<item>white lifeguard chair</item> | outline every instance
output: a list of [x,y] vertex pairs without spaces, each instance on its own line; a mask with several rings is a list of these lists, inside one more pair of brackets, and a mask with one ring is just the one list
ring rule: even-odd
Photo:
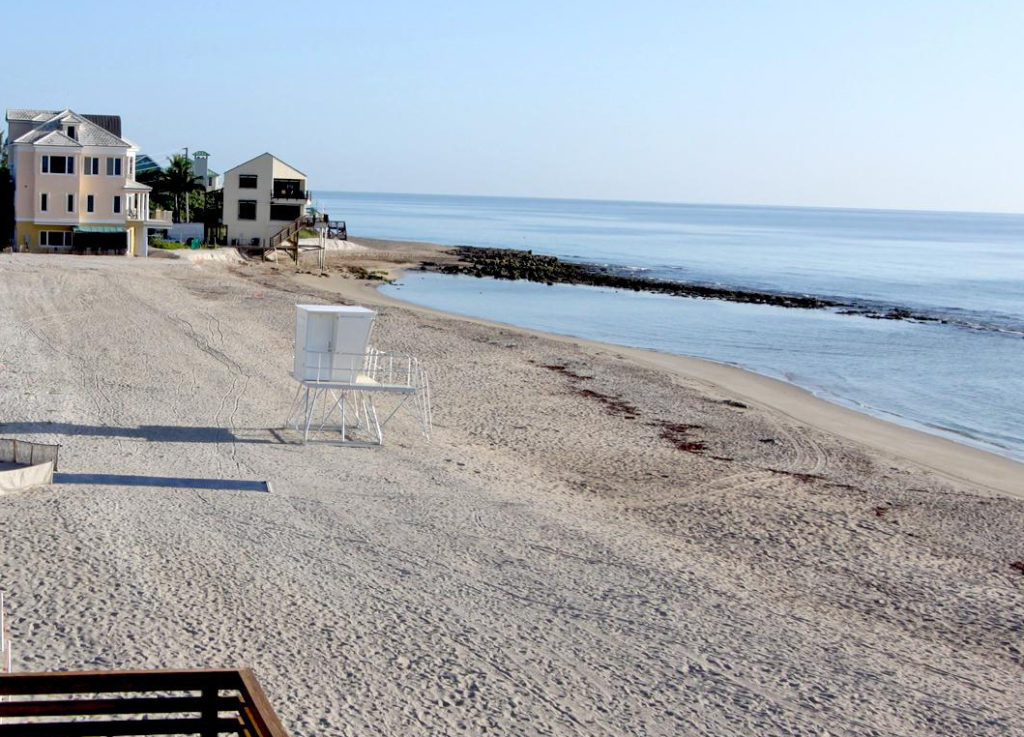
[[[410,403],[426,437],[430,434],[432,424],[429,390],[426,373],[416,358],[408,355],[376,351],[369,343],[375,311],[359,306],[311,305],[296,304],[294,377],[299,384],[285,427],[301,431],[303,442],[323,442],[344,445],[381,445],[384,427],[402,407]],[[393,394],[397,401],[383,420],[379,418],[373,398]],[[370,440],[353,439],[353,430],[367,430]]]

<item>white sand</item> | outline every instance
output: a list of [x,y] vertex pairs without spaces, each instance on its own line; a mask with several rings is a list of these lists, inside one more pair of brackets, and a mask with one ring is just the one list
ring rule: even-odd
[[[334,252],[355,253],[364,252],[368,249],[364,246],[351,241],[339,239],[330,238],[325,240],[325,246],[326,250]],[[303,247],[320,247],[320,242],[319,238],[300,238],[299,245]]]
[[[1024,489],[1021,466],[972,453],[967,467],[948,463],[916,433],[887,425],[889,454],[859,440],[824,431],[845,424],[843,410],[818,402],[813,426],[799,419],[816,400],[800,393],[787,400],[767,379],[737,388],[657,364],[666,357],[568,341],[392,305],[382,307],[377,344],[421,355],[432,374],[436,435],[426,444],[407,417],[397,422],[379,450],[281,444],[273,433],[289,405],[292,303],[354,289],[352,280],[285,277],[285,268],[60,256],[0,255],[0,435],[61,443],[60,472],[271,480],[274,493],[65,484],[0,498],[0,580],[8,592],[16,670],[253,665],[292,735],[377,734],[1021,735],[1024,577],[1009,564],[1024,557],[1024,503],[994,493]],[[704,442],[707,450],[693,454],[673,447],[665,424],[699,425],[675,440]]]
[[236,264],[245,261],[237,249],[230,247],[221,247],[214,249],[202,248],[196,249],[184,248],[171,250],[167,249],[149,248],[150,257],[182,260],[197,264],[208,263],[232,263]]

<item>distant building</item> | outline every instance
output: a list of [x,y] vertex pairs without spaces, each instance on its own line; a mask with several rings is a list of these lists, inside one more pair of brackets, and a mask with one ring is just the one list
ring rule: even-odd
[[148,155],[140,153],[136,158],[136,176],[153,171],[161,171],[162,167]]
[[193,153],[193,170],[196,180],[203,185],[205,191],[209,192],[220,188],[220,174],[209,168],[208,163],[210,153],[200,150]]
[[228,170],[224,175],[222,218],[228,243],[239,245],[267,245],[270,238],[290,223],[305,215],[309,200],[306,175],[267,152]]
[[19,250],[50,252],[70,251],[139,254],[145,253],[150,187],[135,182],[137,145],[121,135],[121,117],[113,115],[81,115],[68,109],[60,110],[7,110],[9,163],[15,184],[15,242]]

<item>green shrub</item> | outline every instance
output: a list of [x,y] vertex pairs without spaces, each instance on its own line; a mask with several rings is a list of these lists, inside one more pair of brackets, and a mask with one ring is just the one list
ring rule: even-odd
[[150,246],[152,247],[169,250],[185,249],[189,247],[187,244],[174,241],[166,241],[157,239],[150,242]]

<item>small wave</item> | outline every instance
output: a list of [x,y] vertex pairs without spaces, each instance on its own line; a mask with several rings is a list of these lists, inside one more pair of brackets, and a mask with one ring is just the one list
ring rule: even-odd
[[972,330],[1020,337],[1024,337],[1024,326],[1019,317],[997,313],[974,313],[957,308],[941,308],[891,304],[875,301],[855,301],[847,301],[847,306],[838,308],[837,312],[877,319],[899,319],[914,322],[942,324]]

